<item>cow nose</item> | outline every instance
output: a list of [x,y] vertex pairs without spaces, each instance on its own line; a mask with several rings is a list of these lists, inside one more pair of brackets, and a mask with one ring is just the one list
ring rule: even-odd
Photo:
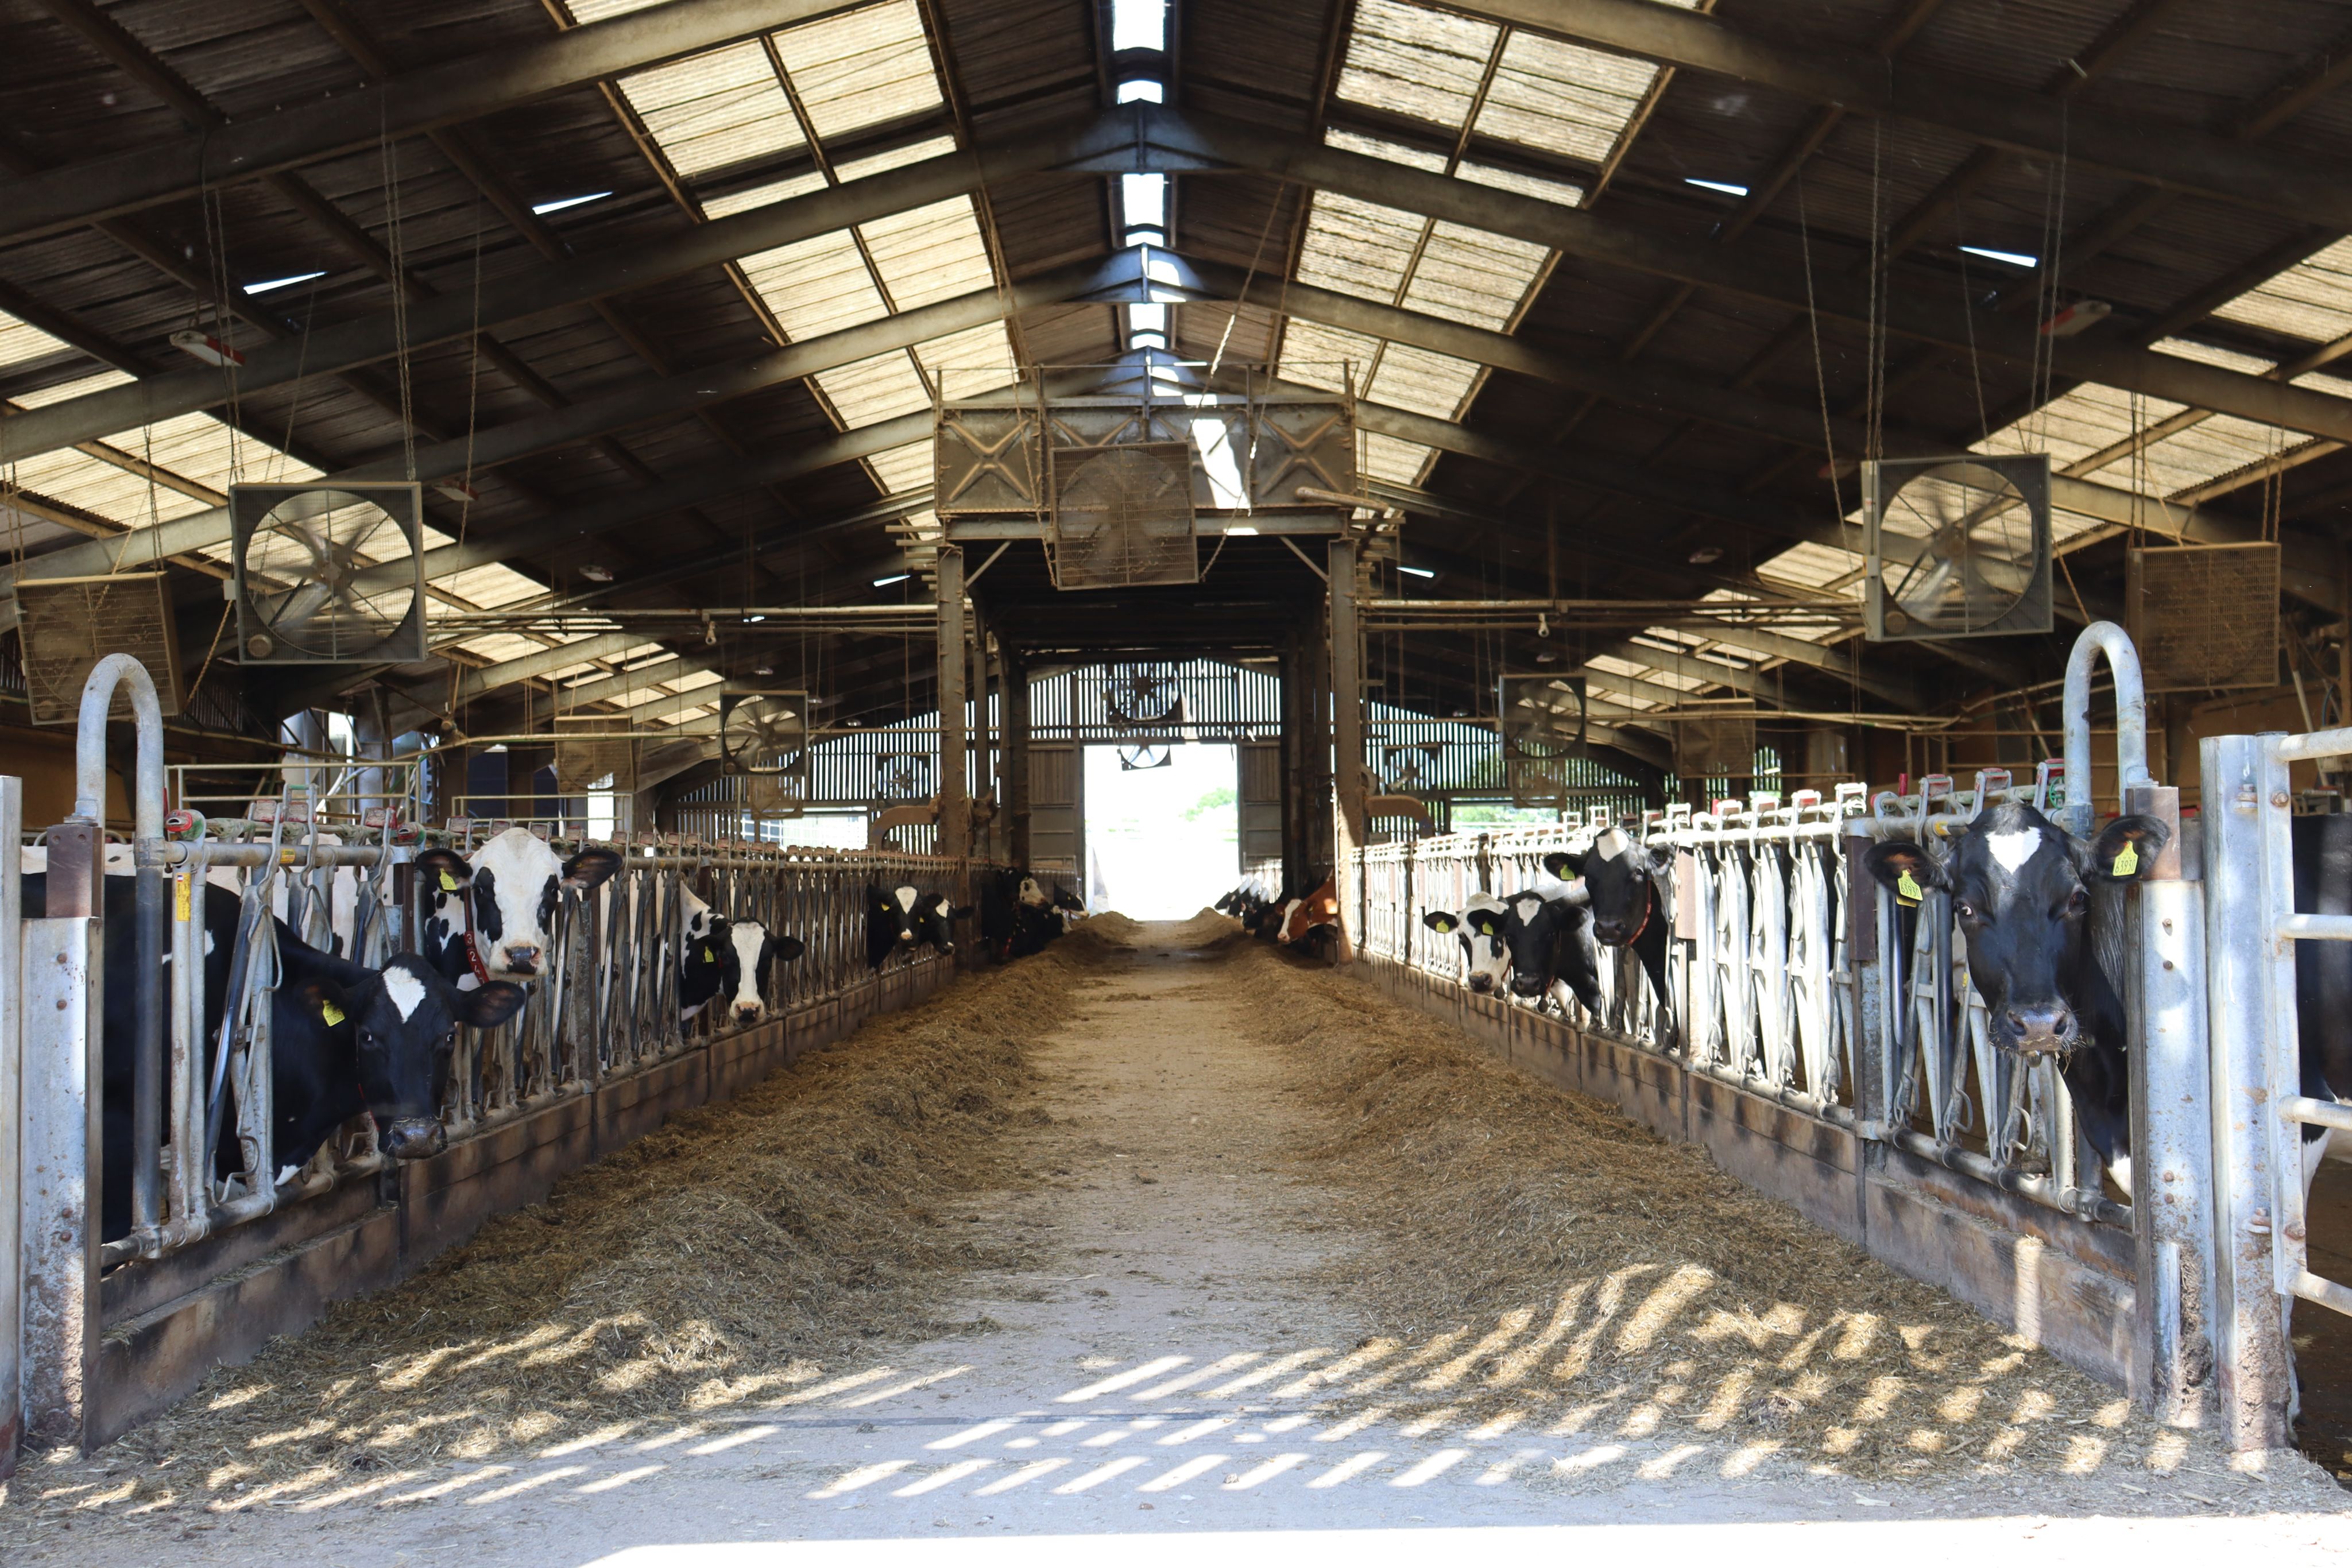
[[1622,943],[1625,935],[1625,926],[1619,922],[1596,920],[1593,928],[1596,938],[1603,943],[1613,944]]
[[1517,993],[1523,996],[1533,996],[1540,994],[1542,988],[1540,977],[1523,977],[1514,975],[1511,983],[1512,989]]
[[529,975],[535,971],[541,950],[535,946],[508,946],[504,950],[507,967],[514,973]]
[[738,1024],[750,1024],[758,1022],[763,1015],[763,1008],[759,1005],[740,1005],[734,1009]]
[[446,1131],[438,1122],[422,1118],[408,1118],[394,1122],[386,1130],[383,1136],[384,1149],[396,1159],[409,1160],[425,1157],[440,1153],[446,1146]]
[[1470,976],[1468,983],[1470,988],[1474,991],[1482,993],[1491,991],[1494,988],[1495,981],[1492,976],[1480,973]]
[[2072,1045],[2076,1032],[2074,1016],[2064,1005],[2056,1003],[2042,1005],[2011,1006],[2006,1009],[2006,1019],[2016,1037],[2018,1051],[2035,1053],[2061,1051]]

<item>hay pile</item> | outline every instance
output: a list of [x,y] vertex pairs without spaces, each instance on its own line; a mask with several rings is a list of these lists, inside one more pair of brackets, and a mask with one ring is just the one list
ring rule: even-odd
[[1392,1381],[1382,1398],[1542,1413],[1547,1430],[1702,1444],[1738,1469],[1778,1455],[1856,1475],[1919,1476],[1987,1465],[2081,1474],[2119,1463],[2172,1468],[2188,1453],[2182,1436],[2153,1427],[2114,1391],[2000,1331],[1948,1296],[1900,1275],[1717,1169],[1699,1147],[1667,1143],[1597,1101],[1549,1088],[1496,1061],[1469,1036],[1323,969],[1243,943],[1224,959],[1259,1042],[1297,1061],[1308,1125],[1337,1129],[1300,1155],[1301,1175],[1342,1189],[1371,1247],[1330,1267],[1328,1283],[1376,1324],[1376,1338],[1423,1345],[1422,1371]]
[[305,1335],[276,1342],[250,1365],[219,1371],[168,1416],[128,1435],[106,1458],[178,1459],[167,1473],[138,1467],[135,1498],[322,1494],[369,1478],[543,1447],[624,1420],[650,1423],[772,1399],[840,1371],[839,1358],[973,1325],[939,1321],[938,1310],[971,1270],[1016,1264],[1024,1254],[1012,1235],[940,1217],[935,1205],[1010,1179],[1005,1129],[1034,1109],[1024,1045],[1063,1021],[1077,978],[1121,952],[1115,927],[1091,922],[1040,956],[960,983],[921,1007],[877,1019],[730,1102],[701,1108],[562,1183],[545,1203],[503,1218],[397,1289],[337,1308]]

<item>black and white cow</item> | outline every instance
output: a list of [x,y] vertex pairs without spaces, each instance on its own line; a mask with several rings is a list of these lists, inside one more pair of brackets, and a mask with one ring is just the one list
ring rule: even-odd
[[1985,1003],[1990,1036],[1996,1048],[2023,1055],[2055,1054],[2083,1134],[2124,1191],[2131,1192],[2128,1089],[2124,1006],[2096,958],[2102,911],[2092,884],[2143,879],[2171,838],[2168,825],[2154,817],[2126,814],[2105,824],[2087,842],[2068,832],[2028,804],[2005,802],[1990,807],[1948,841],[1940,859],[1914,841],[1885,840],[1864,852],[1864,865],[1906,910],[1933,892],[1946,893],[1966,946],[1970,981]]
[[1590,912],[1591,937],[1601,946],[1632,948],[1639,959],[1663,1013],[1667,1003],[1666,960],[1671,925],[1671,878],[1675,850],[1668,844],[1644,844],[1613,825],[1601,831],[1586,850],[1556,852],[1544,856],[1543,868],[1557,879],[1581,881]]
[[[276,928],[282,978],[271,999],[273,1144],[280,1181],[307,1162],[336,1128],[365,1110],[375,1121],[380,1149],[398,1159],[436,1154],[444,1141],[437,1108],[457,1025],[488,1027],[506,1020],[524,1000],[520,988],[498,982],[462,994],[421,957],[397,955],[380,971],[308,946],[280,921]],[[126,874],[105,877],[101,1108],[101,1239],[117,1239],[131,1229],[136,952],[134,880]],[[236,894],[207,884],[203,910],[207,1041],[217,1041],[240,914]],[[47,875],[22,875],[23,914],[36,919],[47,912]],[[226,1138],[215,1155],[217,1175],[236,1167],[233,1145]]]
[[1434,909],[1423,914],[1423,925],[1440,934],[1456,936],[1464,956],[1465,986],[1473,992],[1488,995],[1501,988],[1511,972],[1511,951],[1504,936],[1509,906],[1490,894],[1482,892],[1470,895],[1460,913]]
[[495,979],[527,981],[542,974],[552,958],[551,929],[562,888],[583,892],[600,885],[622,866],[618,850],[591,844],[566,859],[525,829],[504,830],[465,859],[444,848],[423,851],[415,858],[424,887],[436,896],[432,914],[423,922],[420,948],[445,977],[461,986]]
[[806,949],[799,937],[774,934],[758,920],[721,918],[710,937],[720,950],[719,995],[724,998],[722,1020],[742,1028],[763,1021],[770,1010],[764,997],[774,963],[798,960]]
[[878,970],[893,954],[903,949],[910,953],[917,946],[928,946],[945,956],[954,954],[952,922],[971,916],[971,908],[954,905],[946,894],[925,894],[908,884],[887,890],[870,883],[865,890],[867,915],[866,945],[869,967]]
[[[1564,1010],[1570,997],[1597,1015],[1605,1009],[1599,986],[1600,966],[1590,912],[1581,885],[1565,884],[1553,891],[1526,888],[1500,900],[1481,894],[1470,901],[1460,922],[1472,990],[1496,989],[1507,972],[1509,997],[1523,1005],[1540,1008],[1547,1000],[1557,1001]],[[1444,911],[1423,917],[1436,930],[1436,921]]]
[[1032,873],[1010,868],[990,873],[982,883],[979,910],[982,946],[993,961],[1003,962],[1035,954],[1066,932],[1066,921],[1055,905],[1053,894]]

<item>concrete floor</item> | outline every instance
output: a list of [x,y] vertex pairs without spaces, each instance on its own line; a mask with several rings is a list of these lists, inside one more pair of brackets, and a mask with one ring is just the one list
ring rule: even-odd
[[31,1466],[13,1483],[19,1500],[50,1491],[85,1505],[68,1516],[0,1507],[0,1562],[61,1565],[310,1563],[655,1564],[971,1563],[1301,1561],[1402,1551],[1518,1562],[1597,1549],[1715,1562],[1727,1550],[1992,1551],[2039,1561],[2169,1561],[2246,1547],[2283,1550],[2293,1562],[2352,1561],[2352,1500],[2296,1459],[2245,1474],[2201,1458],[2166,1477],[1975,1476],[1929,1484],[1862,1484],[1791,1465],[1727,1476],[1727,1457],[1674,1437],[1550,1436],[1491,1417],[1465,1429],[1439,1415],[1386,1416],[1376,1396],[1337,1397],[1361,1325],[1307,1271],[1349,1243],[1345,1205],[1285,1166],[1297,1139],[1280,1059],[1242,1045],[1242,1023],[1196,954],[1156,946],[1151,927],[1134,965],[1087,982],[1081,1017],[1043,1044],[1041,1103],[1054,1120],[1025,1131],[1024,1164],[1053,1178],[978,1207],[985,1221],[1034,1228],[1045,1264],[1034,1274],[982,1276],[965,1313],[994,1332],[914,1346],[757,1409],[724,1408],[483,1461],[377,1477],[324,1496],[266,1491],[136,1517],[109,1509],[105,1466]]

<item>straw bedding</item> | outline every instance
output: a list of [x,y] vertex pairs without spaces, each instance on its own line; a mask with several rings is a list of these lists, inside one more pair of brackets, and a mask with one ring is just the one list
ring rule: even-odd
[[1015,1236],[943,1218],[938,1205],[1008,1179],[1006,1128],[1044,1113],[1029,1104],[1025,1044],[1063,1021],[1076,978],[1119,953],[1118,925],[1095,922],[1035,958],[960,983],[920,1007],[881,1018],[729,1102],[700,1108],[560,1184],[546,1202],[502,1218],[396,1289],[338,1307],[306,1334],[274,1342],[252,1364],[219,1371],[171,1415],[123,1438],[114,1458],[177,1458],[170,1472],[142,1471],[140,1495],[257,1495],[286,1486],[317,1496],[376,1475],[554,1444],[616,1422],[684,1417],[789,1394],[840,1370],[843,1356],[980,1325],[940,1317],[971,1270],[1020,1264],[1024,1255]]
[[1861,1475],[1923,1476],[1985,1466],[2084,1474],[2119,1463],[2172,1468],[2189,1455],[2183,1437],[2150,1425],[2116,1393],[1754,1193],[1690,1145],[1669,1144],[1600,1102],[1551,1088],[1495,1061],[1472,1037],[1338,976],[1243,941],[1228,951],[1229,974],[1259,1043],[1297,1061],[1304,1124],[1328,1131],[1298,1156],[1300,1175],[1343,1190],[1366,1243],[1329,1270],[1328,1284],[1378,1324],[1375,1337],[1421,1346],[1423,1371],[1392,1380],[1395,1396],[1434,1405],[1542,1410],[1549,1430],[1702,1444],[1731,1475],[1777,1455]]

